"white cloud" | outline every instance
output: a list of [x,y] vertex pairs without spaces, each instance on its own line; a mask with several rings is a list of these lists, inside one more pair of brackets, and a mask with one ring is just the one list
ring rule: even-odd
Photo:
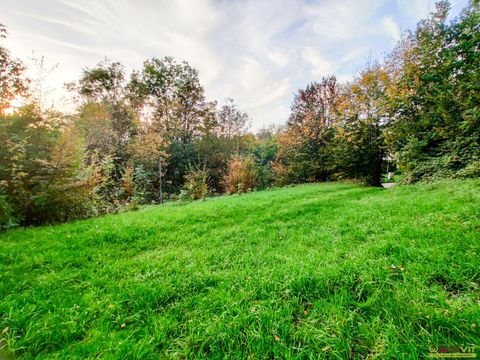
[[272,61],[275,64],[280,67],[285,67],[290,61],[290,56],[287,51],[281,50],[271,50],[267,55],[268,59]]
[[376,12],[385,2],[385,0],[364,0],[360,1],[354,0],[345,0],[341,1],[327,0],[325,1],[315,2],[306,9],[311,18],[311,26],[316,33],[326,38],[325,40],[330,42],[354,39],[360,38],[371,30],[372,17]]
[[368,47],[364,46],[360,46],[362,47],[354,48],[346,53],[341,59],[341,63],[347,63],[353,61],[357,61],[357,63],[361,63],[362,59],[363,60],[362,56],[366,54],[368,51]]
[[324,58],[320,53],[316,51],[311,47],[305,47],[301,52],[302,58],[308,63],[312,66],[311,71],[312,74],[317,76],[320,75],[327,75],[331,73],[334,69],[334,65]]
[[264,88],[261,94],[262,96],[255,101],[250,104],[254,108],[259,108],[264,106],[270,104],[274,103],[279,100],[286,95],[290,93],[291,85],[289,78],[285,78],[272,82],[270,86]]
[[402,0],[396,0],[397,5],[402,12],[406,14],[410,17],[419,20],[423,18],[429,14],[429,12],[433,10],[435,2],[435,0],[412,0],[408,1]]
[[[45,55],[48,64],[61,64],[49,81],[49,86],[60,89],[64,83],[77,79],[82,68],[94,65],[105,57],[121,62],[130,70],[140,67],[144,60],[151,57],[173,56],[178,60],[186,60],[198,69],[209,99],[234,98],[240,109],[248,113],[253,121],[253,129],[272,123],[280,123],[286,120],[294,91],[321,76],[335,72],[338,79],[347,80],[364,64],[366,55],[379,57],[392,46],[392,40],[397,40],[406,18],[417,21],[431,10],[434,0],[361,0],[248,0],[240,1],[218,0],[82,0],[2,0],[2,20],[9,28],[8,46],[14,54],[24,59],[34,50],[39,55]],[[55,96],[60,97],[63,91],[57,91]]]
[[401,30],[399,25],[397,24],[392,16],[386,16],[381,19],[381,24],[384,29],[386,33],[393,41],[397,42],[401,37]]

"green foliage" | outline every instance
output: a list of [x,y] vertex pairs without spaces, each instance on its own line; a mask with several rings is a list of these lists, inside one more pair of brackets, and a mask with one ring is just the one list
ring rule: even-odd
[[320,84],[315,82],[300,90],[294,99],[288,127],[278,139],[279,146],[276,160],[273,166],[277,184],[283,184],[345,178],[360,180],[370,185],[379,186],[385,166],[385,158],[393,156],[404,173],[403,182],[409,182],[454,177],[476,176],[475,165],[480,157],[480,80],[479,76],[480,60],[480,11],[478,5],[472,3],[450,24],[445,24],[450,4],[440,0],[430,17],[420,22],[414,34],[406,34],[383,64],[370,64],[353,82],[339,87],[334,77],[324,78]]
[[143,69],[139,72],[134,72],[128,86],[133,105],[138,109],[147,107],[153,110],[152,126],[157,130],[161,129],[166,132],[171,140],[183,143],[189,143],[195,138],[211,129],[215,123],[213,108],[214,104],[205,101],[204,89],[199,80],[198,71],[185,62],[178,63],[170,56],[163,59],[154,58],[144,62]]
[[78,93],[86,103],[113,102],[119,102],[125,95],[125,71],[123,65],[117,62],[112,63],[107,59],[99,63],[93,68],[88,68],[83,70],[80,79],[77,83],[71,83],[67,85],[69,89]]
[[[13,217],[17,223],[27,225],[61,221],[114,212],[136,204],[147,204],[178,196],[190,199],[203,198],[209,189],[213,193],[235,193],[299,183],[348,179],[379,187],[386,171],[386,159],[394,158],[392,167],[398,170],[404,183],[445,178],[477,177],[480,154],[480,55],[480,7],[474,1],[451,23],[446,23],[449,7],[448,1],[440,1],[431,15],[419,23],[415,32],[406,34],[383,62],[368,64],[350,83],[339,84],[333,74],[312,82],[295,94],[288,123],[281,131],[262,130],[256,135],[247,132],[249,118],[229,99],[222,105],[207,100],[197,70],[185,62],[178,62],[170,57],[150,59],[129,75],[121,64],[107,60],[83,70],[78,81],[69,85],[79,101],[76,115],[66,116],[52,111],[43,111],[33,95],[33,105],[15,111],[9,107],[13,98],[27,95],[29,82],[23,76],[23,65],[0,45],[0,142],[6,145],[0,149],[0,179],[5,198],[3,217]],[[191,169],[190,164],[204,164],[205,175]],[[5,38],[5,28],[0,25],[0,39]]]
[[327,180],[332,172],[333,163],[332,142],[334,131],[333,125],[336,119],[336,108],[339,97],[339,89],[335,76],[323,78],[321,82],[313,82],[304,89],[300,89],[293,101],[288,126],[284,133],[278,138],[279,146],[277,161],[283,172],[282,177],[289,183],[295,183],[319,181]]
[[480,246],[478,239],[478,210],[480,182],[469,180],[396,187],[388,190],[336,183],[308,185],[258,192],[236,197],[219,197],[180,206],[174,203],[62,225],[30,229],[16,229],[0,234],[0,339],[18,359],[163,358],[211,358],[346,359],[350,358],[409,359],[426,358],[431,347],[470,345],[479,346]]
[[224,186],[223,181],[227,171],[229,160],[238,148],[238,144],[242,140],[238,138],[230,139],[213,134],[209,134],[195,142],[195,151],[198,155],[199,161],[205,164],[208,169],[209,175],[209,186],[212,191],[219,193],[224,192]]
[[391,126],[389,136],[393,141],[393,149],[397,152],[400,165],[405,172],[406,181],[446,177],[453,177],[461,173],[469,173],[462,170],[469,167],[480,157],[480,113],[478,109],[480,88],[480,78],[477,70],[480,66],[478,51],[480,44],[480,10],[472,3],[453,24],[447,25],[445,21],[449,3],[440,2],[430,18],[421,22],[410,40],[410,46],[404,50],[408,60],[401,64],[397,85],[402,91],[393,93],[391,97],[392,110],[397,116]]
[[480,178],[480,160],[475,160],[477,161],[473,161],[461,170],[456,173],[456,176],[460,178]]
[[12,115],[3,115],[0,124],[0,141],[7,145],[0,150],[0,177],[7,200],[13,210],[14,217],[23,224],[37,224],[48,222],[64,221],[85,216],[89,213],[89,206],[85,199],[88,193],[88,185],[81,175],[82,153],[81,140],[73,129],[64,126],[54,114],[39,115],[37,109],[33,106],[29,106]]
[[248,120],[248,115],[239,111],[234,103],[233,99],[228,99],[226,104],[219,109],[216,114],[216,126],[215,131],[218,136],[226,139],[231,140],[235,137],[237,137],[242,134],[246,127]]
[[183,201],[205,199],[209,191],[208,186],[208,171],[204,168],[202,169],[195,169],[191,168],[189,172],[187,173],[184,186],[180,194],[180,199]]
[[9,203],[7,197],[7,196],[0,194],[0,230],[12,227],[16,225],[16,221],[13,215],[13,209]]
[[275,175],[272,166],[275,160],[278,149],[278,145],[273,137],[261,140],[253,149],[252,152],[252,156],[254,160],[255,164],[255,182],[258,188],[262,190],[272,186],[275,180]]
[[134,184],[133,195],[133,201],[138,204],[145,204],[152,203],[155,199],[155,190],[153,186],[154,182],[152,180],[155,176],[150,172],[145,169],[143,165],[138,165],[135,169],[133,179]]
[[114,159],[111,155],[100,156],[98,153],[94,152],[89,155],[91,163],[89,172],[93,211],[97,215],[115,212],[121,205],[121,199],[124,192],[123,184],[116,180],[115,171],[116,169]]
[[[22,62],[11,57],[10,52],[4,47],[0,45],[0,115],[2,115],[10,106],[12,100],[20,96],[26,96],[28,92],[28,88],[29,80],[25,78],[24,74],[25,70],[25,67]],[[0,41],[6,38],[7,31],[5,26],[0,23]]]

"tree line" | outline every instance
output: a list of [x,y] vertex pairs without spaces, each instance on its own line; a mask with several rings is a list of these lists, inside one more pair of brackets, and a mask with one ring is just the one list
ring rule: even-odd
[[[5,47],[0,47],[0,226],[29,225],[67,221],[175,199],[194,200],[203,198],[210,194],[239,193],[296,183],[350,179],[374,186],[380,186],[388,158],[404,183],[448,177],[479,177],[480,171],[480,5],[473,0],[454,21],[447,23],[449,2],[439,1],[432,15],[419,23],[415,31],[406,33],[382,62],[370,62],[349,83],[339,83],[334,75],[329,75],[298,90],[294,97],[288,122],[282,127],[264,129],[254,134],[248,131],[249,118],[230,99],[222,103],[207,100],[196,69],[171,57],[147,59],[141,68],[128,74],[120,63],[106,60],[91,68],[83,69],[80,79],[67,85],[79,105],[74,114],[64,114],[53,108],[45,108],[30,79],[26,79],[24,63],[12,57]],[[26,101],[24,106],[12,109],[12,101],[20,96]],[[6,38],[6,27],[0,26],[0,38]]]

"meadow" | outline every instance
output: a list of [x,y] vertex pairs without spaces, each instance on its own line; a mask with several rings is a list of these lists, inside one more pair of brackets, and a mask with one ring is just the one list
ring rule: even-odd
[[480,346],[480,179],[400,186],[385,189],[338,183],[311,184],[239,195],[210,198],[204,201],[148,206],[135,211],[53,226],[11,230],[0,234],[0,339],[0,358],[43,359],[188,359],[201,358],[224,359],[362,359],[413,359],[426,357],[432,348],[447,346]]

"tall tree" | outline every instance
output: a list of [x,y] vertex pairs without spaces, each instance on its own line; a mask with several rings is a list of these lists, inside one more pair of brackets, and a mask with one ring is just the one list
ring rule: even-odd
[[224,188],[224,178],[227,172],[228,162],[233,155],[242,152],[243,148],[242,146],[245,142],[245,133],[247,129],[248,115],[239,110],[232,99],[227,99],[226,103],[217,110],[215,114],[215,125],[213,129],[200,138],[195,141],[195,150],[198,154],[199,162],[205,165],[209,172],[209,185],[212,190],[219,192],[223,192]]
[[0,147],[0,186],[7,197],[14,210],[16,219],[23,224],[38,224],[54,221],[63,221],[90,214],[90,205],[88,201],[88,189],[86,179],[82,175],[81,166],[83,157],[81,138],[72,127],[65,125],[65,120],[58,117],[50,118],[40,114],[37,107],[29,104],[11,115],[2,115],[0,119],[0,141],[7,146]]
[[441,176],[454,176],[471,170],[478,173],[479,149],[478,73],[479,63],[478,57],[480,42],[479,31],[479,6],[473,2],[464,11],[451,25],[445,24],[450,4],[446,1],[440,1],[429,18],[420,22],[415,33],[411,37],[412,46],[408,50],[408,59],[403,62],[397,88],[403,89],[392,97],[393,110],[395,115],[389,134],[389,142],[396,150],[400,166],[405,174],[406,181],[410,181]]
[[78,92],[84,102],[101,102],[106,101],[114,103],[124,100],[125,80],[125,68],[118,62],[112,62],[106,59],[94,67],[84,69],[78,83],[67,84],[69,88]]
[[354,178],[361,179],[370,185],[381,186],[381,179],[383,159],[386,153],[383,135],[383,130],[389,120],[386,93],[390,78],[380,64],[369,65],[367,69],[361,72],[354,82],[345,87],[339,107],[340,119],[337,130],[336,141],[336,162],[340,172]]
[[155,58],[145,61],[142,72],[133,72],[129,86],[132,102],[138,108],[148,108],[151,115],[149,121],[154,127],[160,127],[166,131],[172,139],[186,143],[190,142],[197,136],[203,134],[214,125],[214,104],[206,101],[203,88],[199,80],[198,71],[185,62],[178,63],[170,56],[163,59]]
[[227,99],[225,104],[216,112],[216,126],[215,131],[219,136],[230,140],[237,136],[240,136],[246,129],[248,121],[248,115],[239,111],[234,103],[233,99]]
[[169,145],[167,151],[169,157],[163,169],[166,188],[168,192],[176,192],[180,190],[184,182],[185,175],[189,170],[192,163],[198,162],[198,154],[195,150],[194,141],[211,131],[215,123],[214,108],[216,103],[206,102],[204,90],[199,81],[198,72],[186,62],[178,63],[170,56],[163,59],[154,58],[145,62],[142,71],[133,73],[129,85],[130,98],[132,103],[140,113],[147,114],[145,121],[149,124],[150,128],[158,134],[165,134]]
[[79,118],[78,125],[82,130],[86,139],[87,151],[96,152],[112,156],[115,166],[115,176],[119,179],[130,157],[129,150],[129,145],[138,130],[139,124],[138,118],[127,100],[125,74],[123,66],[119,63],[106,60],[91,68],[84,69],[78,82],[69,84],[70,89],[76,91],[80,98]]
[[332,154],[330,146],[333,135],[333,125],[337,116],[336,107],[339,96],[338,86],[335,76],[324,77],[321,82],[313,82],[304,89],[300,89],[295,96],[292,106],[287,128],[285,132],[278,139],[279,143],[278,160],[288,172],[291,181],[296,182],[327,180],[333,167]]
[[[24,96],[27,94],[28,86],[28,81],[24,76],[25,67],[22,62],[11,57],[10,52],[5,47],[0,45],[0,114],[3,114],[10,106],[12,100],[19,96]],[[7,34],[6,27],[2,24],[0,24],[0,40],[5,39]]]

